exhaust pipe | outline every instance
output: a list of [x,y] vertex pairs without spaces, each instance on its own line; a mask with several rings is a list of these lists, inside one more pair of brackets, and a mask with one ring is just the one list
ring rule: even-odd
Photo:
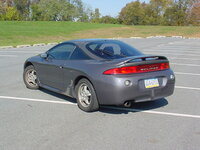
[[130,102],[125,102],[124,105],[124,107],[129,108],[131,107],[132,103]]

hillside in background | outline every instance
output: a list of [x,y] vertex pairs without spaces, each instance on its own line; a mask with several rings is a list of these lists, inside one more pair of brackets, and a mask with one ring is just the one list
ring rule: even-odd
[[[149,0],[149,2],[142,2],[138,0],[134,0],[126,4],[124,1],[124,6],[117,17],[112,17],[108,15],[102,16],[98,8],[91,8],[81,0],[0,0],[0,20],[3,21],[65,21],[99,23],[117,24],[134,25],[150,25],[183,26],[187,26],[191,25],[195,26],[200,25],[200,0]],[[108,7],[108,9],[113,9]]]
[[136,37],[141,36],[139,37],[158,36],[162,35],[165,36],[175,36],[196,37],[200,37],[200,27],[180,26],[182,27],[174,26],[128,26],[124,25],[104,24],[87,23],[77,22],[49,22],[39,21],[35,22],[27,21],[22,22],[10,21],[4,21],[0,23],[0,46],[11,45],[32,44],[36,43],[40,43],[59,42],[72,39],[89,38],[102,38],[125,37]]

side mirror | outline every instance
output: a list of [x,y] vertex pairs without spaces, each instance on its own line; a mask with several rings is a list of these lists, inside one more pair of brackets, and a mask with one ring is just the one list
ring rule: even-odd
[[47,53],[43,53],[39,56],[42,58],[46,59],[48,57]]

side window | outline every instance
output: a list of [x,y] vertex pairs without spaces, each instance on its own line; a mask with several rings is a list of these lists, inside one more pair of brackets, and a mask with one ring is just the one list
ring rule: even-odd
[[64,44],[60,45],[52,49],[48,52],[50,58],[51,56],[53,59],[64,60],[68,59],[71,53],[76,47],[75,45],[71,44]]
[[70,58],[72,60],[87,60],[91,59],[88,55],[84,53],[81,49],[77,47],[72,54]]

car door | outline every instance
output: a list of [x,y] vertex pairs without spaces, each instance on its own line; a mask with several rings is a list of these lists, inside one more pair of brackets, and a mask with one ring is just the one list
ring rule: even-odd
[[47,52],[47,58],[43,58],[40,65],[39,64],[38,71],[39,75],[39,79],[42,85],[43,85],[54,88],[58,90],[64,90],[64,81],[63,83],[64,76],[63,67],[66,61],[69,57],[75,48],[76,47],[74,44],[68,43],[63,43],[65,44],[61,44],[55,47],[54,47]]

